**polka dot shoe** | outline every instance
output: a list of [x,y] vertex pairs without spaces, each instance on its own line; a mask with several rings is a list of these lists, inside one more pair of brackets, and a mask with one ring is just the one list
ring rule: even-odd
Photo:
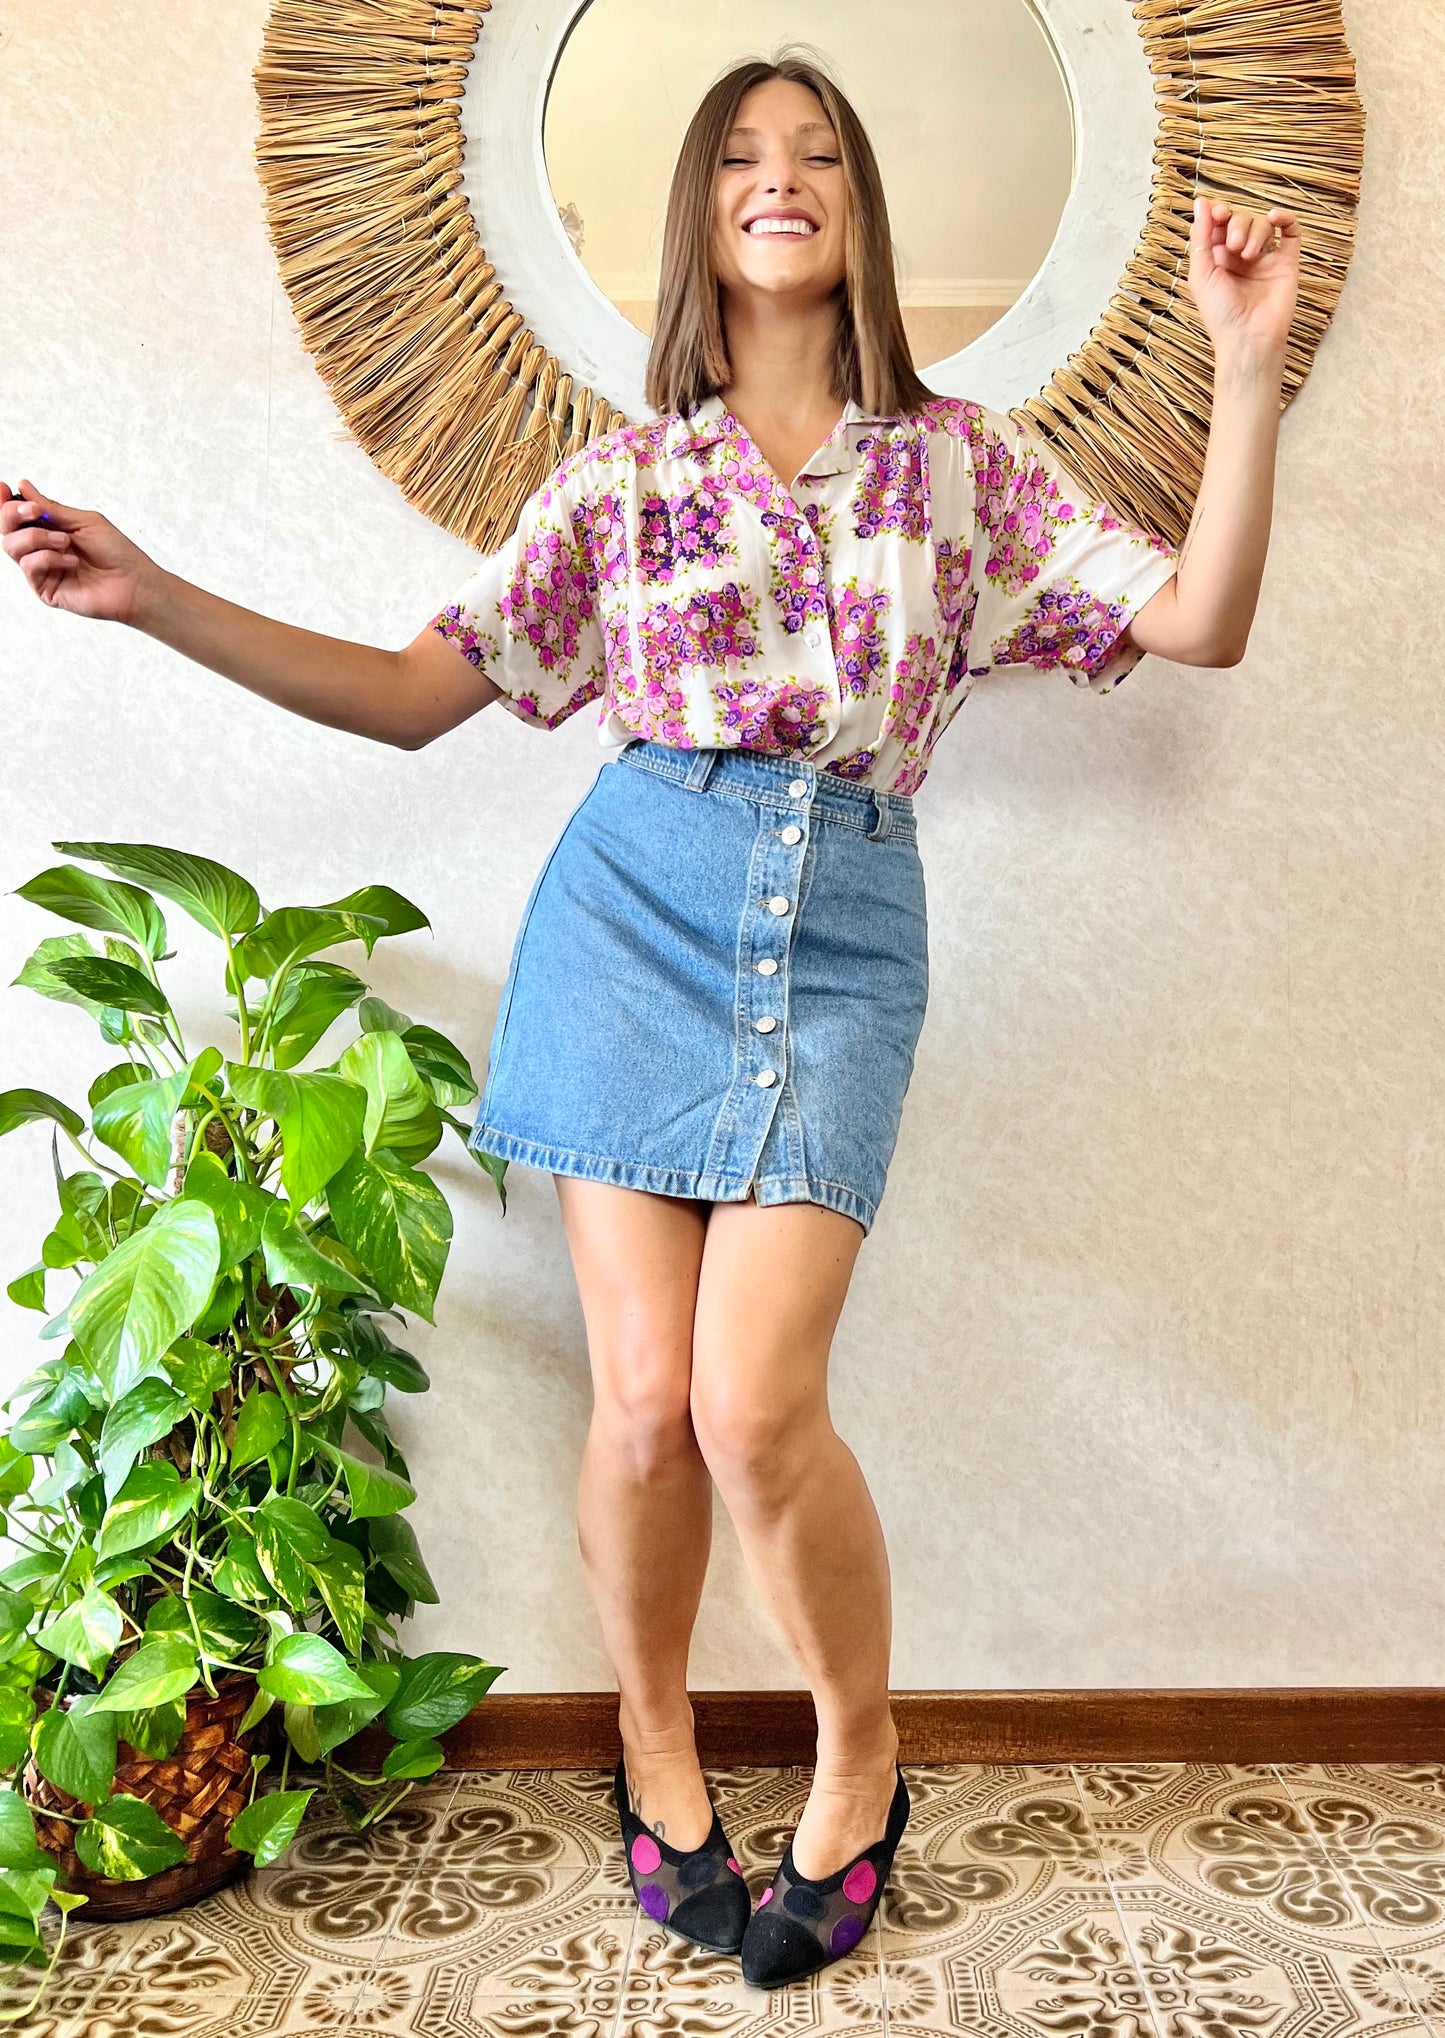
[[911,1800],[901,1769],[896,1766],[896,1785],[883,1836],[832,1874],[819,1879],[804,1878],[794,1865],[791,1836],[775,1877],[762,1895],[744,1934],[741,1950],[742,1973],[746,1982],[768,1990],[801,1978],[847,1954],[861,1942],[878,1908],[897,1846],[909,1817]]
[[632,1812],[623,1757],[614,1773],[614,1790],[630,1880],[641,1909],[649,1917],[708,1950],[737,1953],[752,1909],[750,1892],[715,1808],[712,1827],[702,1845],[690,1851],[672,1847]]

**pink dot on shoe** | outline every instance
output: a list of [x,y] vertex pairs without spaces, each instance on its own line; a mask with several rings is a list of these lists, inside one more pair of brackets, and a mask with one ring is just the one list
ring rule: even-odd
[[773,1889],[770,1885],[762,1893],[758,1900],[759,1908],[771,1901],[774,1893]]
[[735,1858],[730,1855],[727,1858],[727,1866],[732,1870],[740,1874],[743,1872],[741,1865]]
[[850,1902],[864,1903],[872,1896],[877,1884],[877,1875],[873,1864],[866,1859],[857,1863],[844,1878],[842,1885],[843,1892]]
[[654,1838],[647,1834],[639,1834],[634,1839],[631,1850],[631,1858],[634,1866],[643,1874],[650,1874],[657,1869],[661,1861],[660,1850]]

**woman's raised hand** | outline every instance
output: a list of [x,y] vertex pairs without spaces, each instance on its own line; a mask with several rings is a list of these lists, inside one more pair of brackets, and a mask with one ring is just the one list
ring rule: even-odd
[[[49,606],[94,619],[138,624],[147,588],[158,582],[161,574],[154,561],[98,512],[77,509],[44,496],[31,482],[22,478],[18,494],[0,480],[0,528],[5,553],[18,565],[37,597]],[[49,523],[38,521],[43,511]]]
[[1296,214],[1280,207],[1260,214],[1200,195],[1196,197],[1190,248],[1189,285],[1197,307],[1217,351],[1236,341],[1257,349],[1284,354],[1298,295],[1301,247]]

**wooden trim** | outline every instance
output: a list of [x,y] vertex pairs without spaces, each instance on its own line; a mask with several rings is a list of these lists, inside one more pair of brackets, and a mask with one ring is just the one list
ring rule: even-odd
[[[1435,1687],[1267,1688],[899,1691],[891,1697],[903,1763],[1380,1761],[1391,1762],[1445,1761],[1445,1689]],[[615,1691],[490,1695],[444,1737],[451,1769],[613,1767],[620,1751]],[[812,1765],[816,1730],[811,1698],[805,1690],[692,1692],[698,1746],[704,1765]]]

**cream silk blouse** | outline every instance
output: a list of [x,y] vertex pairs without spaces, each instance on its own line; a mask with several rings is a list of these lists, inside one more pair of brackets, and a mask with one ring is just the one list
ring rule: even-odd
[[869,415],[852,403],[789,490],[718,396],[691,413],[615,429],[566,459],[525,506],[513,537],[483,560],[431,625],[502,690],[507,708],[535,726],[551,728],[596,700],[600,742],[613,748],[642,737],[683,748],[734,747],[812,763],[877,790],[911,795],[924,780],[934,745],[977,680],[1000,666],[1057,669],[1101,694],[1112,690],[1144,654],[1117,641],[1131,619],[1177,569],[1177,554],[1159,537],[1126,525],[1073,480],[1048,446],[1004,415],[971,401],[938,397],[914,415]]

